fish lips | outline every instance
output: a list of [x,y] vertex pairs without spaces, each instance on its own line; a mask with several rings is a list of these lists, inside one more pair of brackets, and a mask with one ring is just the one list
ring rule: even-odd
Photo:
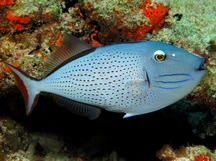
[[204,59],[201,59],[201,61],[198,68],[195,70],[201,71],[206,70],[206,67],[204,63]]
[[201,59],[199,65],[198,63],[198,67],[196,69],[195,67],[195,72],[197,76],[201,79],[206,73],[206,67],[204,63],[205,62],[204,59]]

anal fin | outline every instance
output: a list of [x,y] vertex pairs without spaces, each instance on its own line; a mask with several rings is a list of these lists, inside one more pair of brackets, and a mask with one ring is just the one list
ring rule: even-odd
[[90,119],[90,120],[94,120],[95,119],[100,115],[101,111],[101,109],[94,106],[89,105],[74,101],[58,95],[54,95],[55,101],[59,106],[67,108],[67,109],[76,114],[82,116],[84,116]]

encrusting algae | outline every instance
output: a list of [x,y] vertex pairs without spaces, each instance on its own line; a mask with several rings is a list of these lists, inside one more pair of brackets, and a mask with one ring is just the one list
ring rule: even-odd
[[166,145],[159,151],[158,150],[157,157],[160,159],[164,161],[200,161],[212,161],[216,160],[216,153],[215,151],[213,152],[206,147],[200,145],[194,146],[181,147],[181,148],[177,150],[173,150],[170,146]]
[[[32,76],[38,78],[42,77],[44,69],[44,64],[51,53],[59,46],[61,38],[65,33],[71,33],[92,46],[95,47],[113,43],[129,41],[140,41],[147,39],[167,42],[173,44],[205,58],[208,72],[199,86],[183,101],[174,105],[172,109],[173,117],[183,116],[183,124],[187,123],[193,133],[203,138],[214,137],[216,133],[215,123],[216,119],[216,50],[215,5],[213,0],[202,1],[174,0],[167,1],[163,0],[148,0],[144,1],[129,0],[115,1],[111,0],[105,1],[100,0],[98,1],[84,0],[78,1],[58,0],[50,1],[44,0],[40,1],[30,0],[0,0],[0,65],[0,90],[1,110],[5,107],[11,107],[10,112],[17,117],[25,117],[17,111],[23,110],[23,106],[17,110],[16,106],[8,103],[17,104],[17,100],[22,101],[18,90],[14,90],[15,82],[9,68],[4,65],[2,61],[5,61],[25,71]],[[69,160],[76,160],[84,161],[89,147],[85,147],[86,151],[79,147],[74,151],[72,146],[63,146],[67,141],[57,135],[52,135],[45,132],[37,134],[33,131],[26,131],[22,124],[16,123],[12,119],[5,117],[0,117],[0,160],[51,160],[55,158],[66,161]],[[157,157],[161,160],[177,161],[183,159],[190,159],[194,161],[213,161],[215,157],[214,147],[210,150],[203,146],[188,146],[184,143],[185,147],[179,150],[173,150],[170,146],[164,148],[157,153]],[[128,159],[119,158],[115,152],[97,160],[114,160],[123,161]],[[57,152],[49,146],[51,140],[57,141],[55,145],[59,151]],[[102,147],[93,146],[93,149],[97,149]],[[171,155],[167,154],[167,149],[170,150]],[[9,96],[12,96],[17,99],[10,99]],[[50,137],[50,141],[44,138]],[[175,141],[169,141],[165,144]],[[22,147],[17,149],[14,147]]]
[[167,3],[157,2],[153,3],[149,0],[145,1],[145,0],[140,1],[132,0],[114,1],[110,0],[105,2],[102,0],[98,1],[84,0],[81,4],[81,8],[85,10],[86,16],[90,21],[94,21],[98,22],[95,24],[100,30],[97,36],[102,42],[106,43],[110,43],[126,41],[136,41],[143,40],[148,32],[156,32],[161,28],[164,23],[166,15],[169,9],[169,4]]

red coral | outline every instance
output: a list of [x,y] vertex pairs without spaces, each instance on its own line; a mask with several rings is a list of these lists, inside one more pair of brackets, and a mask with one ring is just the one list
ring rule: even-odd
[[12,6],[14,2],[14,0],[0,0],[0,6]]
[[201,154],[197,156],[194,158],[194,161],[210,161],[208,156]]
[[23,24],[28,24],[28,23],[30,20],[31,19],[27,16],[16,16],[12,11],[8,11],[10,12],[7,12],[6,18],[11,21]]
[[24,29],[24,25],[20,24],[15,24],[12,26],[15,30],[20,31],[22,31]]
[[12,22],[13,24],[12,26],[15,30],[20,31],[24,29],[24,25],[29,23],[30,19],[29,16],[19,16],[15,15],[12,11],[8,11],[6,15],[6,19]]
[[148,18],[149,18],[150,21],[151,31],[156,31],[164,24],[165,20],[165,16],[167,13],[169,9],[169,6],[165,6],[161,3],[157,3],[153,4],[156,6],[152,6],[151,3],[151,1],[149,0],[147,0],[145,4],[139,8],[143,10],[143,14]]
[[140,8],[143,12],[144,15],[149,19],[150,23],[151,24],[145,24],[145,23],[138,27],[135,31],[136,32],[128,32],[128,34],[132,39],[137,40],[142,40],[145,36],[145,35],[151,31],[154,33],[158,31],[161,28],[165,21],[165,16],[167,13],[169,9],[169,5],[167,6],[163,5],[162,3],[158,3],[152,4],[151,0],[146,0],[148,1],[144,2],[142,6],[140,6]]

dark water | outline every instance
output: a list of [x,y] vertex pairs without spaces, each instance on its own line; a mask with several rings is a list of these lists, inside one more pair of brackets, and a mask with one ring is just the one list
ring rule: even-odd
[[81,148],[86,152],[86,156],[89,160],[107,155],[114,151],[116,151],[118,155],[128,161],[155,161],[159,160],[156,156],[156,154],[163,146],[169,144],[173,149],[181,147],[179,146],[196,145],[204,145],[210,148],[213,148],[212,137],[202,139],[192,133],[192,129],[188,123],[188,118],[183,115],[179,114],[168,108],[149,114],[124,119],[122,118],[123,114],[119,114],[103,111],[101,116],[95,120],[90,120],[86,118],[75,115],[63,108],[56,106],[51,100],[46,97],[42,96],[39,100],[38,104],[29,117],[25,116],[24,106],[21,97],[15,100],[16,104],[19,108],[14,107],[16,112],[16,115],[13,108],[12,110],[3,110],[2,112],[16,120],[17,122],[22,123],[26,130],[36,132],[51,133],[64,138],[66,146],[70,149],[77,148]]

